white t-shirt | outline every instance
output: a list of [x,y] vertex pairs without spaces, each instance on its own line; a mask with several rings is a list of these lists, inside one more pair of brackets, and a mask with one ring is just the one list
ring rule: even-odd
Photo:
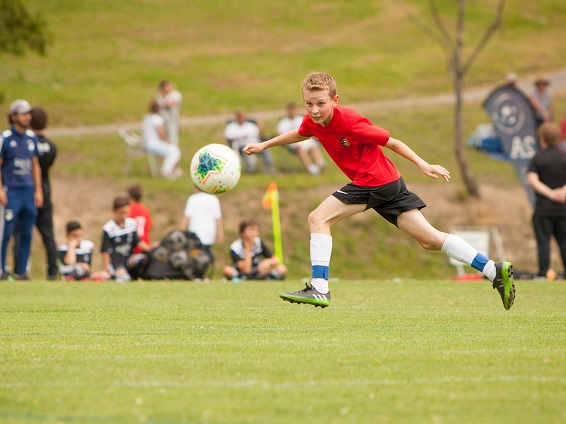
[[[303,116],[297,115],[292,119],[287,116],[284,117],[279,120],[277,128],[277,133],[282,134],[295,129],[299,128],[303,120]],[[297,147],[300,147],[306,151],[310,150],[312,148],[317,146],[317,140],[312,138],[288,145],[289,148],[294,149]]]
[[217,234],[217,220],[222,218],[221,207],[217,196],[202,192],[198,192],[190,196],[187,201],[184,215],[189,218],[189,226],[188,231],[195,232],[204,245],[212,246],[215,243]]
[[[164,97],[158,96],[157,101],[160,106],[160,114],[168,121],[177,123],[179,120],[179,114],[180,106],[182,99],[182,94],[177,90],[173,90]],[[166,103],[170,104],[170,106],[166,106]]]
[[231,147],[236,150],[237,149],[242,148],[249,143],[256,143],[260,142],[260,132],[259,128],[255,123],[247,121],[240,125],[237,121],[232,121],[225,126],[224,137],[231,142]]
[[157,130],[160,127],[164,125],[164,118],[158,114],[152,114],[150,113],[145,115],[142,121],[142,139],[145,147],[150,148],[153,146],[157,145],[161,142],[163,142],[160,137]]
[[280,119],[278,123],[277,130],[277,134],[282,134],[292,130],[297,129],[299,128],[302,122],[303,118],[303,117],[298,115],[292,119],[287,116]]

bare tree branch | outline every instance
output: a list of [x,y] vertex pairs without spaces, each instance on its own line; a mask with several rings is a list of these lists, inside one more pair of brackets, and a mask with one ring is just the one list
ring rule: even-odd
[[449,47],[451,41],[449,36],[444,38],[443,35],[438,33],[433,30],[423,21],[410,10],[404,2],[401,3],[405,8],[409,16],[417,25],[421,29],[432,38],[437,42],[445,49]]
[[447,45],[455,48],[454,41],[450,35],[440,17],[437,6],[435,0],[429,0],[429,4],[433,19],[437,27],[442,35],[442,37]]
[[493,21],[481,40],[465,62],[461,69],[461,74],[463,75],[467,72],[474,62],[479,54],[483,49],[499,26],[500,26],[503,14],[505,4],[506,0],[499,0],[497,7],[496,15]]

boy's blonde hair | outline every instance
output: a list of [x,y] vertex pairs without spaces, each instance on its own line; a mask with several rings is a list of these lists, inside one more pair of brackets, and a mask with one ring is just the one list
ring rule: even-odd
[[337,93],[336,83],[332,76],[326,73],[320,72],[310,72],[303,81],[302,88],[303,91],[311,91],[328,90],[329,96],[333,99]]
[[561,136],[560,129],[557,124],[550,122],[544,122],[539,128],[538,132],[539,136],[544,142],[550,146],[554,147],[558,146],[561,142]]

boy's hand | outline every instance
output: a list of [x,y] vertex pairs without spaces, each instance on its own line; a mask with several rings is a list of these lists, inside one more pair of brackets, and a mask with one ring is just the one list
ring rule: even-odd
[[432,178],[436,179],[440,176],[446,180],[444,181],[449,181],[451,177],[450,172],[443,167],[439,165],[430,165],[428,164],[422,168],[423,172],[428,176]]
[[244,147],[243,152],[248,155],[251,155],[259,153],[263,151],[264,147],[262,143],[252,143],[248,144]]

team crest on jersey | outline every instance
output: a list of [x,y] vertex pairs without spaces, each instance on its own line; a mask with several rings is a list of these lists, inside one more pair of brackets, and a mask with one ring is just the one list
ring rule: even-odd
[[29,151],[33,151],[34,149],[34,145],[33,141],[29,140],[28,141],[28,149]]
[[17,147],[17,142],[14,140],[10,141],[10,144],[9,144],[11,148],[13,148]]
[[340,141],[341,145],[345,147],[349,147],[351,144],[346,138],[342,138]]

